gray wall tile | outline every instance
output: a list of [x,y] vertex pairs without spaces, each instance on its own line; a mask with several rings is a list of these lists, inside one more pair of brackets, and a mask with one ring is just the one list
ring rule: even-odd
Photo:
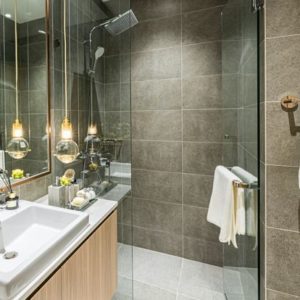
[[133,139],[158,140],[172,140],[177,141],[181,139],[182,132],[181,115],[181,111],[141,111],[137,112],[132,112],[132,135]]
[[138,81],[152,79],[160,79],[175,78],[179,78],[181,70],[180,64],[181,52],[180,48],[167,48],[169,49],[157,50],[148,52],[136,53],[132,53],[132,81]]
[[222,39],[221,34],[222,36],[221,27],[221,8],[214,8],[216,9],[205,10],[184,14],[183,13],[182,28],[182,40],[183,44],[193,44],[203,42],[220,40]]
[[185,142],[183,145],[183,171],[188,173],[192,173],[208,175],[214,175],[214,170],[217,165],[222,164],[222,157],[223,151],[222,144],[218,143],[194,143]]
[[182,5],[183,11],[187,11],[198,10],[212,7],[224,5],[227,3],[227,0],[201,0],[203,1],[195,0],[184,0],[182,3]]
[[300,11],[299,2],[296,0],[290,0],[286,1],[282,0],[275,0],[267,2],[266,21],[266,27],[267,37],[286,36],[284,35],[300,34],[300,19],[299,21]]
[[183,111],[183,140],[186,141],[211,142],[220,142],[224,141],[224,133],[230,136],[232,141],[236,141],[237,131],[236,121],[237,119],[237,114],[236,110],[189,110],[187,111]]
[[132,190],[133,196],[138,198],[153,199],[156,201],[182,203],[182,173],[173,173],[157,171],[139,170],[132,169],[132,175],[135,179],[132,183]]
[[267,233],[267,288],[279,291],[300,297],[300,287],[299,283],[300,271],[300,262],[299,258],[300,248],[300,236],[299,232],[289,232],[268,228]]
[[[133,244],[138,247],[142,247],[156,251],[158,251],[178,256],[182,256],[182,234],[173,234],[168,232],[156,231],[134,226],[133,229]],[[126,233],[129,232],[130,237],[130,227]]]
[[131,96],[132,98],[132,110],[154,110],[181,109],[181,84],[180,79],[167,79],[165,80],[154,80],[135,82],[132,86]]
[[183,71],[182,69],[183,74],[183,78],[201,76],[199,75],[204,75],[221,74],[221,46],[220,42],[210,42],[210,43],[191,45],[183,47],[182,59]]
[[182,168],[182,146],[180,142],[174,142],[140,141],[133,141],[133,159],[132,164],[133,168],[156,170],[176,172],[180,172]]
[[300,90],[297,79],[300,73],[300,57],[298,51],[300,43],[300,36],[291,36],[275,39],[270,39],[266,41],[266,70],[267,76],[266,80],[267,96],[267,101],[280,101],[283,96],[290,95],[300,95]]
[[143,51],[171,47],[179,46],[181,42],[181,16],[174,16],[161,19],[155,19],[139,23],[138,25],[134,27],[131,36],[131,51]]
[[182,234],[182,230],[181,221],[182,220],[181,205],[171,203],[167,203],[159,202],[137,198],[133,198],[133,225],[146,228],[153,230],[168,232],[176,234]]
[[300,200],[298,182],[298,167],[285,167],[267,166],[267,179],[268,177],[267,186],[267,225],[272,227],[286,229],[300,232],[300,218],[299,214]]
[[272,290],[267,289],[267,300],[299,300],[300,298],[300,297],[295,296],[287,294],[286,294]]
[[222,267],[223,265],[223,246],[218,242],[214,242],[201,239],[197,239],[188,237],[184,237],[184,251],[183,256],[188,259],[193,260],[204,262],[204,263],[216,265]]
[[181,1],[179,0],[132,0],[131,2],[131,6],[136,15],[139,20],[143,20],[148,19],[165,17],[172,16],[180,14],[181,10]]
[[207,222],[207,213],[208,209],[206,208],[197,207],[186,205],[184,205],[183,210],[183,225],[184,235],[188,237],[196,238],[216,242],[218,242],[219,230],[216,226]]
[[212,191],[213,180],[213,176],[208,176],[193,174],[189,174],[183,173],[183,203],[189,205],[203,207],[207,208],[209,203],[210,196]]

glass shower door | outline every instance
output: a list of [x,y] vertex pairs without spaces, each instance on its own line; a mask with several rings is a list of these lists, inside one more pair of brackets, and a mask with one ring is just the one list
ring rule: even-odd
[[[238,248],[226,245],[224,247],[224,288],[227,299],[258,300],[258,240],[257,219],[258,213],[257,208],[259,179],[258,134],[258,21],[258,14],[253,12],[251,0],[229,0],[222,12],[222,77],[223,107],[234,112],[224,125],[224,145],[231,143],[235,159],[227,163],[229,167],[238,166],[238,171],[245,172],[242,176],[246,174],[252,189],[245,189],[246,226],[245,235],[238,236]],[[236,136],[227,133],[227,127],[235,129]],[[225,158],[229,155],[224,153]]]

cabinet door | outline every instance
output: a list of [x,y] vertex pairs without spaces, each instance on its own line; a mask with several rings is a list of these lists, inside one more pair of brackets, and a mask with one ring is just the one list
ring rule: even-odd
[[96,235],[96,239],[97,243],[100,248],[98,253],[94,254],[99,257],[99,261],[95,258],[98,265],[98,269],[96,272],[98,278],[98,285],[95,281],[95,285],[99,287],[100,298],[91,298],[94,299],[107,300],[111,300],[116,290],[117,286],[117,212],[114,212],[108,220],[97,230]]
[[59,270],[45,283],[44,287],[43,285],[34,296],[29,299],[34,300],[62,300],[61,293],[62,292],[61,285],[61,276],[62,274],[60,270]]
[[111,300],[117,285],[117,215],[115,211],[92,235],[75,253],[62,267],[62,300]]

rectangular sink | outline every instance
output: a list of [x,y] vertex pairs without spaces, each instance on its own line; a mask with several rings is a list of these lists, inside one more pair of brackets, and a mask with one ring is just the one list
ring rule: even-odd
[[52,261],[88,224],[89,218],[88,214],[34,203],[26,201],[20,201],[20,208],[14,211],[0,211],[0,243],[4,246],[6,253],[12,252],[16,252],[17,256],[11,259],[7,259],[0,253],[0,299],[11,299]]

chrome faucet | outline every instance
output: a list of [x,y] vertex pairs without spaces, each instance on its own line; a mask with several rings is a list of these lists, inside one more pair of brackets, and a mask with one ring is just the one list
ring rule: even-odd
[[0,254],[4,254],[6,251],[4,246],[4,242],[2,228],[2,223],[0,220]]

